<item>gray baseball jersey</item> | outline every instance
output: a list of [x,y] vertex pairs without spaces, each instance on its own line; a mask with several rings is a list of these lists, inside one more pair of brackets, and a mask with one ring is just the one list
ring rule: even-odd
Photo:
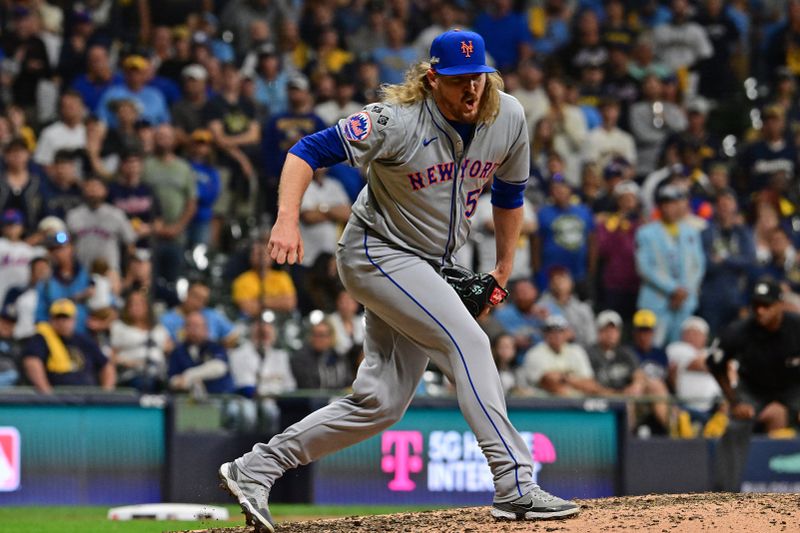
[[430,358],[455,385],[459,406],[478,441],[493,474],[496,502],[510,502],[534,489],[531,451],[508,419],[503,389],[492,357],[488,338],[465,308],[454,290],[439,276],[438,269],[466,239],[481,189],[491,177],[522,184],[528,177],[529,154],[527,130],[521,105],[513,98],[502,93],[499,116],[492,125],[477,125],[473,138],[466,144],[441,114],[432,99],[406,106],[374,104],[338,123],[337,130],[351,164],[368,166],[368,185],[357,200],[337,251],[337,264],[344,287],[367,308],[364,354],[351,394],[315,412],[235,461],[242,473],[270,487],[286,470],[309,462],[379,433],[401,418],[414,395]]
[[467,150],[463,141],[430,98],[412,106],[396,106],[382,103],[365,106],[365,110],[340,121],[338,126],[350,163],[355,166],[367,166],[368,187],[364,188],[353,206],[353,214],[376,233],[398,246],[412,250],[424,258],[442,264],[467,241],[470,220],[475,211],[481,191],[492,177],[512,183],[525,183],[529,173],[529,145],[524,113],[518,100],[502,92],[499,116],[491,126],[478,125]]
[[72,209],[67,213],[65,221],[68,228],[75,240],[75,252],[78,259],[87,269],[91,267],[92,262],[98,258],[106,259],[111,269],[120,273],[120,245],[130,245],[136,241],[136,234],[129,220],[122,210],[109,204],[105,203],[94,209],[85,204]]

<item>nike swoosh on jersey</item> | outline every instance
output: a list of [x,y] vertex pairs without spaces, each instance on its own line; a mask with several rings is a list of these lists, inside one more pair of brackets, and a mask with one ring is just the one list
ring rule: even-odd
[[422,144],[423,142],[423,146],[427,146],[432,142],[438,139],[438,136],[430,139],[423,139]]

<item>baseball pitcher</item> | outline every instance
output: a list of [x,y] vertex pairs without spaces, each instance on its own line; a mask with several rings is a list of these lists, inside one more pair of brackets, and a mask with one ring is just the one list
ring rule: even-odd
[[[484,39],[476,33],[456,30],[442,33],[432,42],[430,60],[409,68],[404,84],[384,87],[384,102],[371,104],[326,130],[301,139],[290,151],[281,176],[278,214],[267,248],[278,264],[302,262],[303,246],[299,229],[299,206],[315,169],[343,161],[366,168],[368,183],[356,201],[337,250],[338,272],[347,290],[366,307],[366,335],[363,358],[350,395],[324,407],[243,456],[220,467],[221,484],[238,500],[248,521],[260,532],[275,530],[267,499],[273,483],[287,471],[373,436],[400,420],[412,399],[430,358],[455,385],[459,406],[489,463],[495,487],[492,515],[499,519],[531,519],[569,516],[578,513],[578,505],[546,493],[532,481],[532,454],[508,419],[503,391],[490,351],[489,341],[474,318],[503,300],[522,220],[523,193],[529,173],[529,144],[523,109],[516,99],[502,92],[502,79],[486,64]],[[492,178],[491,195],[497,242],[496,267],[490,273],[473,275],[452,268],[452,255],[465,243],[481,190]]]

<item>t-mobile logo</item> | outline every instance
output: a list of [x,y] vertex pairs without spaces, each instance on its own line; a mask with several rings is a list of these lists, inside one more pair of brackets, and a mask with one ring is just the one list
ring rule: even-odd
[[408,477],[412,473],[419,473],[423,467],[422,455],[423,440],[422,433],[418,431],[387,431],[382,434],[381,450],[382,454],[381,468],[384,473],[394,473],[394,478],[387,484],[390,491],[413,491],[417,485]]

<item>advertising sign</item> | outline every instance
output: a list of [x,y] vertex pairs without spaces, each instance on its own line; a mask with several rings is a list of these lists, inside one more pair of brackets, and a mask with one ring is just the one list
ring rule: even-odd
[[794,439],[786,440],[769,438],[761,436],[753,436],[743,477],[742,492],[787,492],[796,493],[800,492],[800,439]]
[[[368,504],[454,504],[477,505],[490,503],[493,493],[492,475],[475,437],[455,405],[447,408],[411,408],[400,422],[375,437],[322,459],[316,466],[314,478],[314,502],[320,504],[359,503]],[[619,460],[617,415],[613,412],[587,412],[575,409],[537,410],[510,410],[510,417],[530,449],[534,464],[534,480],[558,496],[585,498],[615,495]]]
[[0,427],[0,492],[11,492],[15,491],[19,488],[20,482],[21,459],[20,458],[20,435],[18,430],[14,427]]
[[137,405],[76,405],[0,404],[0,422],[10,427],[0,428],[0,499],[0,505],[94,505],[144,503],[161,500],[165,454],[165,417],[163,409],[141,407]]

